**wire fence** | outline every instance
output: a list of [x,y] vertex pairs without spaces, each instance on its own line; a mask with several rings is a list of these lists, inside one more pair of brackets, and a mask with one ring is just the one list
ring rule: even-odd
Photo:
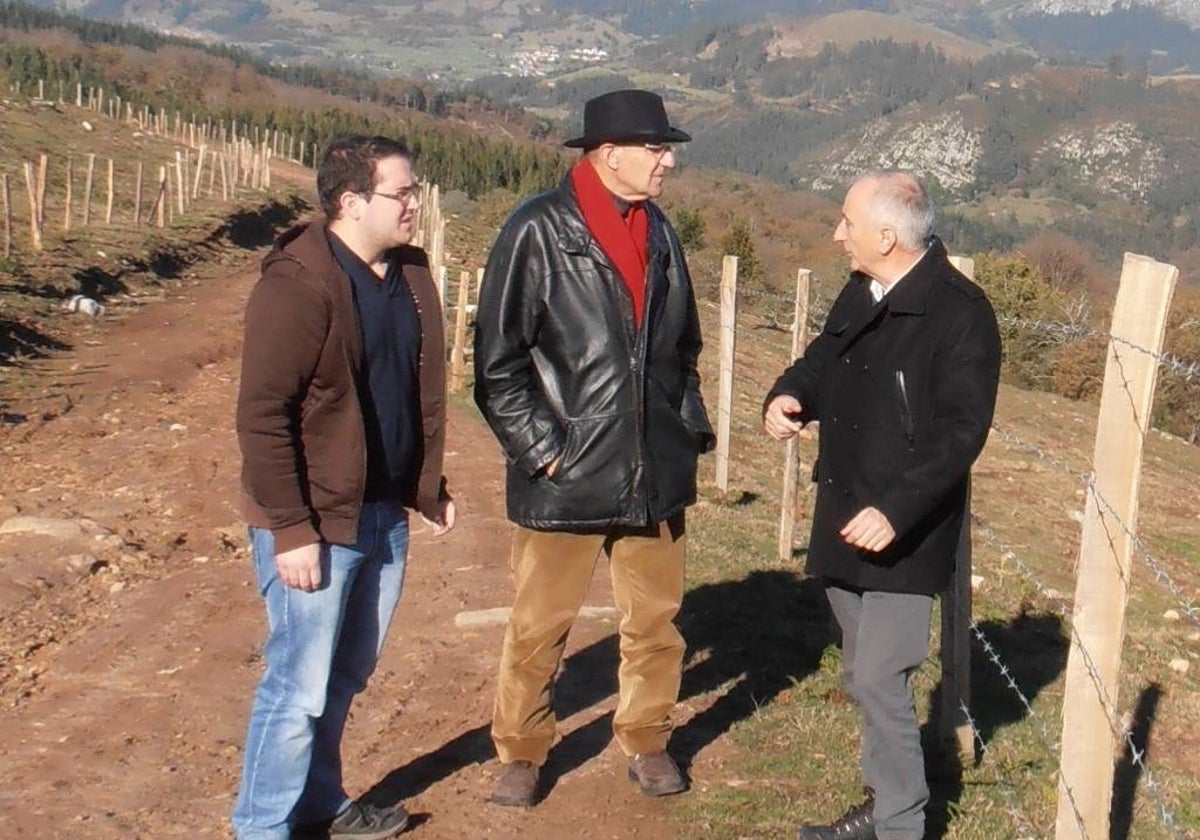
[[[1146,749],[1135,741],[1133,727],[1124,724],[1119,710],[1097,667],[1095,657],[1075,627],[1071,598],[1044,582],[1033,564],[975,513],[971,514],[973,530],[996,551],[1002,565],[1011,565],[1070,627],[1069,642],[1079,653],[1089,681],[1115,741],[1123,745],[1128,763],[1137,770],[1140,787],[1154,804],[1157,820],[1172,839],[1181,837],[1179,821],[1169,805],[1164,787],[1146,760]],[[1151,573],[1154,581],[1173,601],[1180,616],[1200,626],[1200,608],[1184,586],[1168,568],[1169,564],[1150,550],[1133,525],[1125,521],[1113,503],[1102,492],[1091,469],[1081,469],[1061,456],[1023,438],[1001,424],[992,424],[992,435],[1007,447],[1031,456],[1082,486],[1086,498],[1101,514],[1102,531],[1128,594],[1130,578],[1122,569],[1119,557],[1123,541],[1127,540],[1134,554]],[[1017,318],[1000,315],[1000,324],[1066,341],[1089,338],[1105,340],[1114,348],[1122,348],[1150,356],[1161,369],[1189,381],[1200,377],[1200,362],[1189,362],[1084,324]],[[999,648],[974,619],[969,626],[978,648],[1022,707],[1024,716],[1044,747],[1057,757],[1062,739],[1038,713]],[[789,296],[768,290],[739,290],[738,296],[753,303],[758,314],[778,326],[790,328],[794,302]],[[1025,837],[1034,833],[1034,822],[1021,809],[1013,788],[998,784],[1014,828]],[[1089,837],[1072,780],[1063,777],[1059,766],[1060,791],[1082,837]],[[978,747],[980,762],[986,761],[990,747],[965,703],[960,709]],[[827,300],[809,307],[810,323],[818,332],[828,315]],[[1134,399],[1117,353],[1119,384]],[[1151,425],[1141,417],[1138,424],[1144,439]]]

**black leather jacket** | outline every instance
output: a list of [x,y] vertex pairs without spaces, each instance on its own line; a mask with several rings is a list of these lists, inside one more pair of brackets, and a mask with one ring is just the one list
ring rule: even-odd
[[[506,221],[489,256],[479,298],[474,348],[475,400],[507,455],[507,514],[514,523],[534,529],[594,532],[614,527],[660,523],[696,500],[696,455],[711,448],[714,439],[701,395],[696,364],[702,345],[691,280],[678,240],[661,210],[648,202],[649,230],[646,298],[642,330],[635,327],[632,300],[621,278],[587,228],[568,176],[559,186],[520,205]],[[561,459],[552,479],[546,476],[546,467],[557,458]]]

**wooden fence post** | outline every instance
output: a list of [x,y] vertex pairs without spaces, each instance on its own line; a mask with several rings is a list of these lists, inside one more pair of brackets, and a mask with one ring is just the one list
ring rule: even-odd
[[47,184],[48,155],[42,154],[39,158],[36,187],[37,209],[37,218],[39,234],[45,230],[45,215],[46,209],[45,200]]
[[159,187],[155,203],[156,211],[156,223],[158,228],[163,228],[165,223],[165,211],[168,200],[167,191],[168,182],[167,167],[164,165],[159,167]]
[[720,320],[718,426],[716,448],[716,484],[719,498],[726,501],[728,492],[729,454],[732,414],[734,361],[736,329],[736,293],[738,269],[738,256],[724,255],[720,288]]
[[134,199],[134,227],[139,226],[141,222],[142,187],[143,179],[143,163],[140,159],[136,164]]
[[[796,510],[800,476],[799,447],[799,436],[792,436],[786,444],[778,545],[778,556],[781,561],[790,560],[792,556],[796,518]],[[808,319],[811,273],[809,269],[799,269],[797,273],[790,362],[800,357],[808,343]]]
[[110,157],[107,162],[107,195],[105,215],[105,224],[110,225],[112,221],[112,215],[114,200],[114,161]]
[[31,244],[34,252],[40,252],[42,248],[41,230],[38,217],[39,213],[37,198],[36,176],[33,164],[25,161],[24,168],[28,201],[30,208]]
[[[969,709],[971,701],[970,668],[971,625],[973,605],[971,584],[972,564],[970,485],[955,558],[955,570],[947,590],[942,593],[940,658],[942,669],[941,708],[936,711],[939,729],[939,742],[943,755],[948,761],[953,756],[959,766],[968,766],[973,762],[975,747],[974,734],[965,709]],[[960,256],[949,256],[949,262],[968,279],[974,279],[975,264],[973,259]]]
[[181,190],[181,203],[183,210],[182,212],[186,212],[190,209],[191,201],[191,172],[192,168],[191,163],[191,147],[185,147],[183,154],[183,164]]
[[93,188],[95,154],[90,152],[87,156],[87,168],[85,182],[85,190],[83,198],[83,219],[82,223],[85,228],[89,226],[90,222],[90,206]]
[[11,257],[12,229],[12,216],[9,178],[7,174],[2,174],[0,177],[0,195],[2,193],[4,222],[4,236],[3,255],[6,260]]
[[176,200],[178,214],[182,216],[186,211],[184,200],[184,195],[186,191],[183,169],[183,159],[181,151],[175,150]]
[[201,145],[197,153],[197,158],[196,167],[191,190],[191,196],[193,199],[198,198],[206,151],[206,146]]
[[467,309],[470,290],[471,272],[465,270],[461,272],[456,311],[454,342],[452,353],[452,365],[451,392],[457,392],[463,388],[466,374],[466,366],[465,347],[467,324]]
[[1115,719],[1134,535],[1137,531],[1138,501],[1144,438],[1148,432],[1168,309],[1178,277],[1178,268],[1126,252],[1113,315],[1094,450],[1093,478],[1087,490],[1065,683],[1056,840],[1108,839],[1114,770]]
[[64,210],[62,228],[64,233],[69,231],[71,227],[73,206],[73,157],[68,155],[66,164],[65,187]]

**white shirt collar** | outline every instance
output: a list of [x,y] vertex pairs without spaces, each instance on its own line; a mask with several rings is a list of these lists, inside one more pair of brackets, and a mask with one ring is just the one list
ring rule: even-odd
[[875,278],[871,279],[869,287],[873,300],[877,303],[901,282],[904,278],[908,276],[916,266],[924,257],[928,250],[926,247],[917,257],[895,281],[890,286],[886,287]]

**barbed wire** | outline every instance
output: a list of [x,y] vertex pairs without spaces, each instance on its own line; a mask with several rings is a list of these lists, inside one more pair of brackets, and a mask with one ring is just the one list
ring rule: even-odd
[[1072,623],[1072,637],[1079,651],[1090,679],[1095,688],[1113,734],[1118,739],[1124,740],[1129,749],[1129,756],[1132,763],[1141,770],[1143,783],[1157,804],[1160,812],[1160,818],[1164,825],[1170,829],[1173,837],[1178,837],[1175,818],[1164,802],[1160,786],[1148,766],[1144,761],[1145,751],[1138,748],[1133,739],[1131,728],[1122,726],[1115,704],[1110,697],[1100,674],[1073,622]]
[[[1119,715],[1090,654],[1073,621],[1072,608],[1061,595],[1040,581],[1035,572],[988,526],[972,513],[972,523],[978,525],[985,538],[999,548],[1003,559],[1012,560],[1043,595],[1053,602],[1070,623],[1072,640],[1079,650],[1087,672],[1096,692],[1114,737],[1125,742],[1129,750],[1130,761],[1141,770],[1144,786],[1154,799],[1164,826],[1172,830],[1172,836],[1178,837],[1175,818],[1163,799],[1161,788],[1144,759],[1145,751],[1138,748],[1133,739],[1131,730],[1121,725]],[[1037,717],[1032,704],[1020,689],[1008,667],[973,619],[970,626],[980,644],[1011,690],[1017,694],[1029,717]],[[1044,723],[1038,717],[1038,723],[1044,741],[1049,745],[1054,738],[1047,731]],[[1064,787],[1074,807],[1073,795],[1064,779]]]
[[1011,562],[1047,600],[1053,602],[1063,616],[1069,619],[1074,615],[1072,606],[1061,593],[1042,582],[1035,571],[980,518],[973,511],[970,515],[972,524],[1000,554],[1002,560]]
[[[1072,641],[1077,648],[1113,735],[1127,745],[1129,761],[1140,770],[1144,787],[1155,801],[1162,824],[1177,838],[1178,834],[1176,819],[1165,803],[1161,786],[1145,761],[1145,750],[1138,747],[1129,728],[1121,725],[1119,715],[1093,659],[1074,624],[1072,607],[1061,594],[1044,584],[1031,567],[986,524],[972,513],[971,522],[998,550],[1002,559],[1012,563],[1070,621]],[[1179,586],[1100,491],[1092,472],[1079,470],[1057,457],[993,424],[993,428],[1005,442],[1035,456],[1085,484],[1090,495],[1107,514],[1102,523],[1122,581],[1128,589],[1128,578],[1120,565],[1116,534],[1108,526],[1110,518],[1151,570],[1156,580],[1167,587],[1190,620],[1200,623],[1200,609],[1189,602]],[[1200,362],[1186,363],[1168,353],[1156,352],[1123,338],[1082,325],[999,316],[1000,323],[1067,339],[1096,338],[1113,342],[1150,356],[1162,366],[1189,380],[1200,375]],[[1018,684],[1011,670],[976,622],[971,620],[970,629],[1007,686],[1018,698],[1028,718],[1035,723],[1044,744],[1056,753],[1061,743],[1049,729]],[[777,325],[794,319],[795,298],[765,290],[746,289],[738,294],[789,308],[786,316],[770,315]],[[1079,828],[1086,840],[1087,832],[1071,786],[1062,778],[1060,766],[1060,780]],[[1015,804],[1010,793],[1002,790],[1007,801],[1009,813],[1021,832],[1030,830],[1028,820]],[[959,703],[984,756],[988,748],[966,706]],[[829,314],[810,305],[809,321],[818,327]]]
[[[1053,754],[1058,754],[1061,749],[1060,743],[1034,709],[1031,702],[1016,682],[1015,677],[973,617],[969,626],[983,650],[1009,688],[1018,698],[1025,710],[1028,719],[1035,721],[1044,743]],[[1090,840],[1084,821],[1076,801],[1072,787],[1062,775],[1060,765],[1059,777],[1076,821],[1084,840]]]
[[[1012,786],[1004,780],[998,768],[994,768],[994,776],[997,788],[1005,799],[1006,809],[1012,819],[1017,830],[1024,838],[1033,836],[1037,833],[1029,820],[1016,802]],[[983,737],[968,707],[960,697],[959,707],[971,731],[974,742],[979,745],[979,755],[981,764],[988,759],[990,749],[988,744]]]
[[1169,353],[1143,347],[1125,338],[1082,324],[1072,324],[1060,322],[1021,318],[997,314],[998,323],[1068,339],[1095,338],[1111,341],[1154,358],[1158,363],[1189,381],[1200,376],[1200,361],[1188,363]]
[[[1025,441],[993,423],[992,428],[1007,444],[1028,453],[1074,477],[1083,483],[1096,501],[1099,508],[1108,514],[1105,520],[1111,518],[1130,541],[1135,553],[1150,570],[1157,582],[1165,587],[1174,598],[1182,616],[1186,616],[1189,621],[1200,627],[1200,607],[1188,599],[1183,589],[1137,534],[1124,520],[1096,485],[1094,474],[1078,470],[1059,458],[1046,452],[1035,444]],[[1110,546],[1115,550],[1113,539],[1109,534]]]

